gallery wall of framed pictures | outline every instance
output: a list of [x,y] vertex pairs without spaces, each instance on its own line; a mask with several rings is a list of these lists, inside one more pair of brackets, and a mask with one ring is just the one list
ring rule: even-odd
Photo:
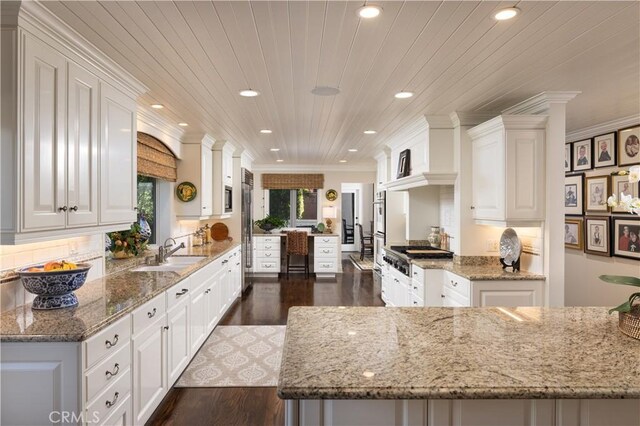
[[612,208],[607,205],[607,198],[613,194],[638,197],[640,192],[639,183],[631,184],[628,179],[628,175],[619,173],[628,171],[630,166],[640,164],[640,124],[588,138],[565,144],[565,247],[600,256],[616,256],[640,260],[640,218],[619,208]]

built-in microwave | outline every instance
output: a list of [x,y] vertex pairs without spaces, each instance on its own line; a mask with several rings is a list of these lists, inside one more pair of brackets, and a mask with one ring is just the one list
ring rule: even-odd
[[230,186],[225,186],[224,210],[225,213],[231,213],[232,211],[232,187]]

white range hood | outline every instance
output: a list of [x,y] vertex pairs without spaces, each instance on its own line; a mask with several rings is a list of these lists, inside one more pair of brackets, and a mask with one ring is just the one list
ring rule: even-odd
[[411,153],[411,174],[405,177],[389,180],[383,187],[389,191],[406,191],[413,188],[431,185],[454,185],[458,174],[454,169],[454,135],[453,124],[449,116],[443,115],[428,115],[421,117],[393,138],[388,145],[391,149],[391,176],[397,176],[398,159],[402,151],[409,149]]

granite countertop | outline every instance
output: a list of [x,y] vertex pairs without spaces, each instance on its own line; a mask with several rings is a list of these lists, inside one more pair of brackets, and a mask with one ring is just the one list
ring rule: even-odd
[[0,342],[76,342],[84,340],[132,311],[136,308],[185,278],[230,250],[238,246],[237,242],[223,241],[199,247],[193,247],[179,250],[175,255],[206,256],[205,259],[178,272],[131,272],[127,270],[111,274],[86,283],[74,293],[78,296],[79,303],[76,307],[53,310],[32,310],[30,304],[24,305],[12,310],[4,312],[0,315]]
[[608,315],[605,307],[565,308],[451,308],[296,307],[290,308],[278,387],[278,396],[283,399],[459,399],[640,398],[640,342],[624,335],[617,328],[617,315]]
[[488,280],[545,280],[546,276],[522,270],[514,272],[510,269],[504,269],[499,265],[495,264],[475,265],[461,265],[449,260],[412,259],[411,263],[423,269],[442,269],[473,281]]
[[[274,233],[268,234],[264,233],[254,232],[253,235],[254,237],[265,236],[267,237],[272,236],[285,237],[287,233]],[[310,237],[338,237],[338,234],[332,233],[331,234],[325,233],[314,233],[310,232],[308,233]]]

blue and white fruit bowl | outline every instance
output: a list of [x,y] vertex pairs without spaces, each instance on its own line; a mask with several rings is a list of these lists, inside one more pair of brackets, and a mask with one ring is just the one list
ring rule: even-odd
[[[81,287],[85,282],[88,272],[92,265],[85,263],[78,263],[76,268],[71,270],[40,271],[34,272],[27,271],[34,266],[27,268],[23,268],[17,271],[22,281],[24,288],[29,292],[36,295],[32,303],[32,309],[41,310],[46,310],[64,308],[75,306],[79,303],[77,297],[73,292]],[[42,268],[43,264],[35,267]]]

